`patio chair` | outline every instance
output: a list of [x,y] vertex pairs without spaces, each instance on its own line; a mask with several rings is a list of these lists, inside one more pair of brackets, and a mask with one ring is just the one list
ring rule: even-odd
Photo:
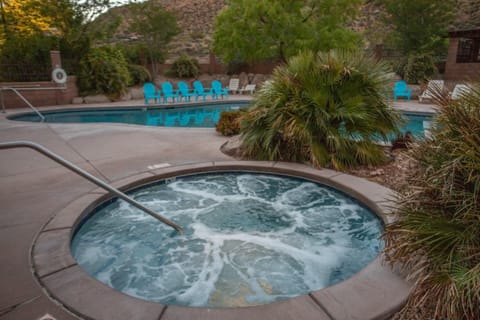
[[410,101],[412,89],[410,88],[408,88],[407,83],[404,81],[397,81],[394,86],[393,90],[394,94],[394,101],[398,100],[397,99],[397,97],[406,97],[408,101]]
[[240,92],[243,94],[243,93],[247,93],[252,94],[254,93],[256,89],[256,85],[254,84],[249,84],[247,85],[243,88],[242,88]]
[[460,99],[463,95],[468,94],[471,90],[471,89],[468,85],[462,84],[457,84],[449,95],[450,99],[455,100]]
[[196,94],[195,98],[197,102],[198,98],[199,97],[203,97],[204,102],[205,101],[207,96],[211,96],[213,99],[213,92],[211,88],[208,91],[204,89],[202,82],[198,81],[196,81],[193,83],[194,89],[194,93]]
[[212,83],[212,87],[213,97],[214,99],[218,99],[218,96],[221,96],[223,100],[224,96],[228,99],[229,91],[228,87],[224,88],[222,88],[222,86],[221,82],[217,80],[213,80]]
[[172,102],[175,102],[179,97],[178,92],[174,91],[173,87],[171,83],[167,81],[168,82],[163,82],[161,86],[162,86],[163,98],[164,103],[166,103],[168,102],[168,98],[172,98]]
[[431,99],[435,97],[434,91],[435,92],[439,90],[443,90],[444,85],[444,81],[442,80],[430,80],[427,85],[427,87],[423,93],[419,96],[419,100],[421,103],[425,99]]
[[196,97],[196,94],[194,90],[189,88],[187,83],[183,81],[180,81],[177,83],[178,91],[177,91],[180,95],[179,99],[180,101],[182,97],[183,98],[185,102],[190,101],[191,96],[192,97]]
[[150,82],[146,82],[143,86],[143,90],[145,102],[145,104],[149,104],[149,100],[153,98],[155,102],[160,101],[161,97],[161,95],[159,91],[157,93],[157,90],[154,84]]
[[230,92],[235,93],[239,92],[240,91],[239,84],[239,79],[237,78],[231,78],[229,82],[228,89]]

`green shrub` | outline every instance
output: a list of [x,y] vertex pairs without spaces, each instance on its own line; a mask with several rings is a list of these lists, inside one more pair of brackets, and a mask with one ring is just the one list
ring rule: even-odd
[[480,163],[480,86],[473,90],[460,99],[454,100],[439,96],[438,103],[441,107],[431,131],[432,139],[420,143],[412,151],[412,157],[417,160],[419,168],[411,173],[409,180],[409,187],[400,194],[397,201],[397,212],[399,220],[387,226],[384,235],[386,241],[385,252],[387,259],[393,265],[403,264],[412,279],[413,288],[406,305],[395,319],[419,319],[445,320],[443,319],[476,320],[480,319]]
[[356,166],[360,164],[378,164],[386,160],[382,148],[371,138],[375,134],[387,141],[389,134],[397,131],[398,114],[387,104],[387,92],[384,84],[391,80],[391,69],[383,62],[378,62],[360,52],[333,50],[319,53],[305,52],[289,59],[288,64],[277,68],[273,73],[271,80],[267,81],[257,93],[253,109],[242,119],[241,130],[246,156],[261,160],[310,162],[314,166],[340,169]]
[[401,57],[403,58],[399,58],[390,62],[392,66],[394,72],[398,75],[403,79],[405,78],[405,68],[408,62],[408,60],[409,59]]
[[80,94],[105,94],[115,99],[125,92],[130,81],[130,77],[127,62],[119,50],[109,46],[105,46],[91,49],[88,53],[80,62],[78,80]]
[[140,65],[137,65],[129,64],[128,67],[130,77],[129,86],[132,86],[145,83],[146,82],[150,82],[152,81],[152,77],[149,71],[144,67]]
[[220,116],[220,118],[216,126],[216,131],[224,136],[231,136],[236,135],[240,133],[240,122],[241,118],[246,112],[242,110],[234,110],[232,111],[223,111]]
[[23,36],[12,34],[0,47],[0,81],[45,81],[51,79],[50,58],[50,50],[55,47],[56,40],[52,37],[44,36],[35,34],[31,36]]
[[198,61],[194,58],[184,55],[182,55],[174,61],[171,71],[173,75],[174,75],[181,78],[194,77],[198,76],[198,75],[200,71],[200,67]]
[[414,84],[425,81],[435,75],[438,71],[435,64],[434,60],[432,56],[428,54],[418,54],[409,56],[408,61],[405,67],[404,74],[404,78],[407,83]]

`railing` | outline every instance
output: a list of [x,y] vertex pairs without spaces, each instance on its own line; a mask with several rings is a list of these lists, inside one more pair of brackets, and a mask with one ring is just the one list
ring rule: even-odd
[[50,81],[51,66],[49,62],[47,63],[33,65],[28,63],[16,64],[0,64],[0,82],[20,82],[43,81]]
[[[5,112],[5,107],[3,97],[3,91],[6,90],[11,90],[30,107],[40,118],[42,122],[45,121],[45,117],[41,114],[39,110],[32,105],[25,97],[18,92],[18,88],[8,87],[0,87],[0,99],[2,107],[2,112],[6,113]],[[27,89],[33,89],[31,88],[24,88]]]
[[43,146],[30,141],[12,141],[8,142],[0,143],[0,149],[25,148],[30,148],[42,154],[58,163],[68,169],[74,172],[93,183],[141,210],[165,224],[171,227],[181,234],[183,234],[182,228],[173,222],[144,206],[135,200],[131,198],[119,190],[113,187],[87,172],[65,159],[49,150]]

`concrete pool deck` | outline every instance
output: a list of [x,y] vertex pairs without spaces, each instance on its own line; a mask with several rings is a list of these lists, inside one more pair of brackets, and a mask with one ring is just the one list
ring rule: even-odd
[[[44,229],[57,214],[75,205],[77,199],[95,197],[100,194],[96,186],[32,150],[24,149],[0,150],[0,201],[1,205],[0,228],[0,284],[0,319],[39,319],[47,313],[58,319],[78,319],[79,314],[92,317],[88,310],[70,310],[51,297],[52,292],[45,289],[38,279],[38,264],[33,268],[32,252],[35,241],[60,232],[62,228]],[[160,170],[169,170],[173,167],[234,160],[219,151],[220,146],[228,139],[217,135],[213,129],[147,127],[121,124],[59,124],[19,122],[7,120],[4,116],[30,110],[8,109],[6,114],[0,113],[0,141],[27,140],[39,143],[91,173],[109,182],[121,183],[131,179],[149,176]],[[303,319],[363,319],[357,315],[343,314],[342,302],[336,299],[340,293],[327,296],[315,295],[307,302],[291,299],[281,308],[269,311],[268,317],[263,314],[262,319],[302,319],[295,311],[299,307],[314,313],[305,312]],[[247,307],[235,315],[224,309],[213,312],[208,309],[197,309],[179,312],[177,307],[144,306],[142,314],[130,314],[130,319],[167,319],[205,319],[213,317],[217,319],[253,319]],[[121,308],[114,305],[108,299],[103,301],[93,319],[119,319],[128,315],[120,311],[129,309],[128,302]],[[92,304],[96,301],[95,297],[104,295],[103,287],[83,291],[80,287],[69,293],[68,302],[83,301]],[[395,103],[399,108],[417,112],[432,112],[433,105],[403,103]],[[59,242],[54,238],[42,244],[55,253]],[[379,298],[365,295],[356,300],[369,299],[380,305],[384,303],[381,292]],[[108,104],[112,106],[143,105],[142,100]],[[59,269],[78,274],[77,266],[68,263]],[[58,269],[43,274],[39,277],[54,279]],[[342,174],[337,179],[347,179],[348,184],[356,180]],[[92,107],[92,105],[71,105],[75,108]],[[322,310],[314,300],[319,301],[328,311]],[[406,291],[404,287],[396,293],[400,296]],[[90,279],[79,283],[84,284],[89,281],[98,282]],[[59,107],[45,108],[39,110],[63,108]],[[231,97],[232,100],[245,97]],[[372,280],[378,274],[371,274]]]

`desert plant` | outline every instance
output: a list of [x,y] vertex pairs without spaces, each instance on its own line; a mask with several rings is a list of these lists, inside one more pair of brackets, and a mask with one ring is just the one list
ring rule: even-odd
[[384,160],[384,154],[380,146],[371,140],[374,134],[387,141],[388,135],[397,130],[398,114],[387,105],[387,84],[392,74],[384,62],[378,62],[358,51],[332,51],[324,53],[305,52],[288,60],[288,64],[277,68],[274,72],[271,80],[264,83],[257,95],[253,110],[242,119],[242,136],[247,156],[268,160],[308,161],[317,166],[329,166],[338,169],[364,164],[378,164]]
[[405,66],[404,73],[404,77],[407,83],[416,84],[423,82],[435,75],[438,71],[435,64],[433,57],[429,54],[416,54],[409,56],[407,64]]
[[184,55],[182,55],[174,61],[172,67],[171,72],[176,76],[182,78],[191,77],[197,77],[200,71],[200,67],[198,62],[199,61],[194,58]]
[[149,71],[144,67],[140,65],[136,65],[130,64],[128,65],[128,69],[130,76],[130,80],[128,85],[131,86],[141,84],[152,81],[152,77]]
[[220,114],[220,118],[216,126],[216,131],[224,136],[231,136],[236,135],[240,133],[240,124],[241,118],[245,113],[242,108],[241,110],[224,111]]
[[398,319],[412,319],[411,315],[415,314],[418,319],[445,319],[468,320],[480,319],[480,132],[480,87],[477,86],[458,100],[451,100],[436,92],[437,101],[441,106],[436,122],[432,129],[432,139],[422,142],[412,150],[412,156],[419,162],[419,168],[409,179],[409,188],[400,193],[397,203],[399,220],[387,226],[384,235],[386,241],[385,252],[387,258],[393,265],[404,264],[413,283],[413,289],[405,307],[397,316]]
[[86,56],[81,59],[79,70],[78,81],[79,89],[81,94],[106,94],[113,98],[118,98],[121,94],[125,92],[130,79],[127,62],[119,50],[109,46],[92,48]]

